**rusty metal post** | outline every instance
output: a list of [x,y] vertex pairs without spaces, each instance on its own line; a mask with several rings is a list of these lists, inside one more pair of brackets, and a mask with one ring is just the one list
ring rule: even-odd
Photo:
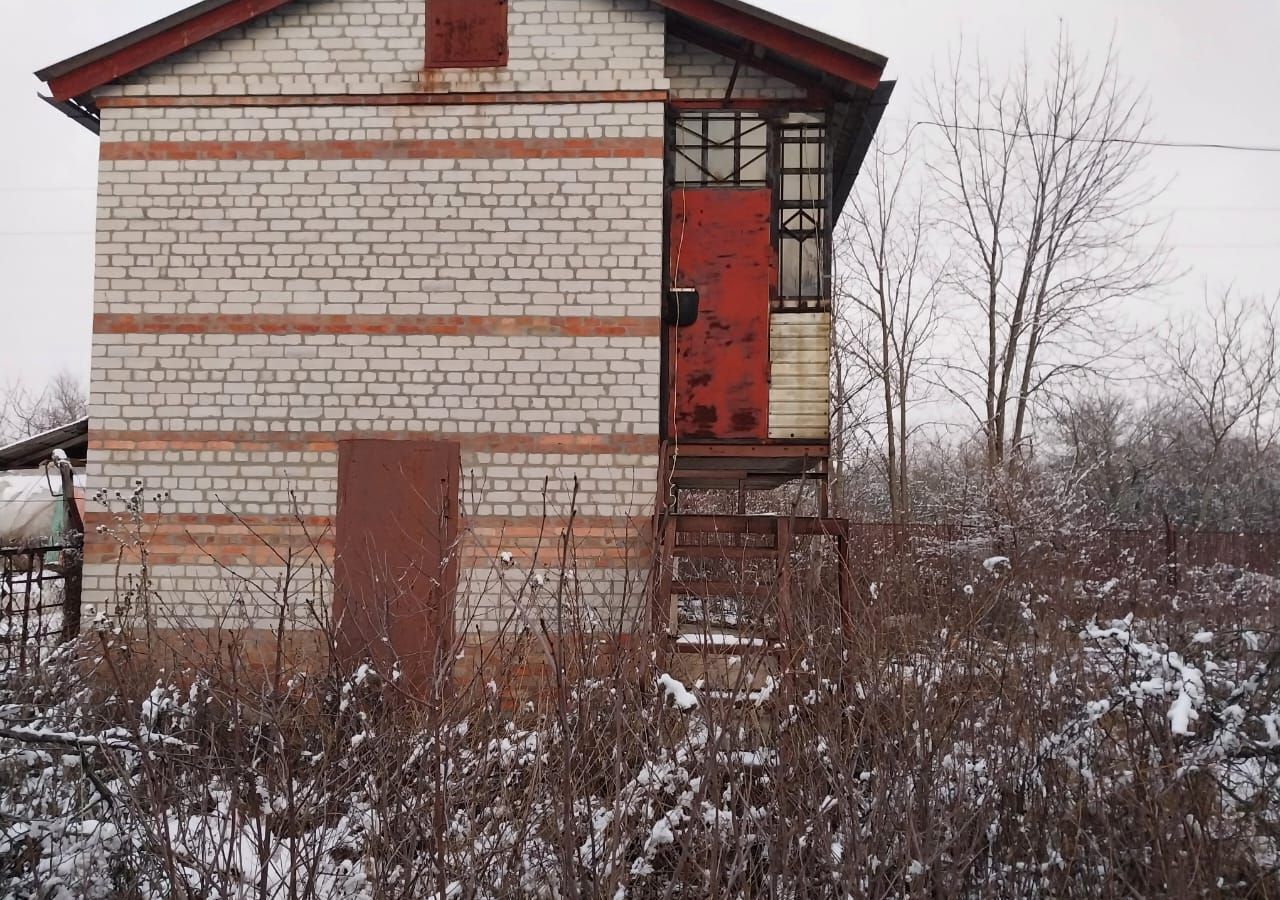
[[854,622],[852,606],[852,582],[850,540],[849,535],[841,533],[837,538],[838,596],[841,636],[840,644],[841,652],[841,683],[846,697],[851,695],[852,681],[850,677]]
[[795,697],[797,644],[794,616],[790,551],[792,540],[792,523],[789,518],[781,516],[776,519],[775,542],[775,551],[777,555],[777,583],[779,638],[782,645],[781,659],[784,696],[789,703]]
[[1164,516],[1165,536],[1166,579],[1169,586],[1178,588],[1180,579],[1178,553],[1178,534],[1167,512]]
[[821,467],[821,476],[819,482],[819,490],[818,501],[819,509],[818,513],[820,517],[824,519],[830,516],[830,470],[829,461],[823,460]]
[[62,558],[64,582],[63,615],[61,637],[64,642],[78,637],[81,625],[85,525],[75,500],[74,469],[66,458],[56,460],[60,471],[64,506],[66,510],[67,532],[60,538],[63,545]]

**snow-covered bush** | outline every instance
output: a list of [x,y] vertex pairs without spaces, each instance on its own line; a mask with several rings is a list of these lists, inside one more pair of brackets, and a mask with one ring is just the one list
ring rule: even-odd
[[750,690],[716,689],[645,645],[599,655],[600,641],[547,642],[529,634],[525,654],[550,654],[548,688],[537,703],[512,702],[506,673],[488,668],[432,703],[406,696],[394,670],[264,672],[227,649],[184,671],[162,672],[126,630],[107,626],[23,673],[8,668],[0,679],[0,897],[113,898],[909,897],[1277,895],[1280,886],[1280,639],[1275,628],[1276,582],[1254,573],[1190,572],[1177,592],[1138,571],[1100,579],[1057,567],[1027,571],[1025,555],[997,562],[967,546],[888,556],[858,572],[861,600],[850,631],[842,631],[824,592],[796,600],[806,636],[793,669]]

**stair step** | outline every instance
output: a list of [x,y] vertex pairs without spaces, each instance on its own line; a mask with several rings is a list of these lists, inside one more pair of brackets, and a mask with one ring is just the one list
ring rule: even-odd
[[778,517],[767,515],[712,515],[680,514],[674,516],[675,530],[681,533],[688,533],[737,535],[741,534],[774,535],[777,530]]
[[693,559],[726,559],[730,560],[745,559],[767,559],[776,560],[780,554],[776,548],[755,546],[739,547],[713,544],[708,545],[678,545],[672,548],[672,556]]
[[677,579],[673,584],[672,591],[673,595],[700,599],[719,598],[762,600],[774,597],[777,592],[776,586],[768,585],[750,585],[719,581],[700,580],[684,581]]
[[749,653],[767,653],[781,650],[781,644],[770,638],[749,636],[727,632],[683,632],[673,636],[674,648],[678,653],[707,653],[739,656]]

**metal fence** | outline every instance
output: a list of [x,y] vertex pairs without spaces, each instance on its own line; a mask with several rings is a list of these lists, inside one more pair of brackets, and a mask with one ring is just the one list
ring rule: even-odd
[[0,659],[23,670],[40,661],[42,649],[78,635],[80,623],[82,556],[79,546],[43,545],[17,548],[0,548]]
[[1139,529],[1107,529],[1090,532],[1057,535],[1010,528],[995,529],[973,524],[926,524],[858,523],[851,527],[851,542],[855,553],[864,560],[907,549],[918,551],[943,546],[951,548],[969,541],[979,545],[973,550],[1015,556],[1031,556],[1042,564],[1069,569],[1084,574],[1111,572],[1130,565],[1154,574],[1159,573],[1175,584],[1186,569],[1224,565],[1270,575],[1280,574],[1280,533],[1215,532],[1169,528]]

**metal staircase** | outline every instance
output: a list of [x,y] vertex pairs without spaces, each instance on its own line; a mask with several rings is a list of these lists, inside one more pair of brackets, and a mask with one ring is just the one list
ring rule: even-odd
[[[797,630],[793,557],[800,539],[827,538],[835,542],[839,566],[837,593],[841,624],[849,622],[848,529],[845,522],[827,516],[826,456],[815,459],[787,448],[785,455],[763,455],[759,446],[672,447],[663,452],[663,480],[657,525],[660,551],[653,606],[653,627],[676,666],[708,683],[731,681],[744,690],[755,690],[770,677],[780,676],[786,682],[795,672],[802,637]],[[748,492],[773,489],[798,479],[818,482],[817,515],[766,515],[746,513]],[[733,513],[682,512],[681,501],[691,491],[715,508],[736,507]]]

